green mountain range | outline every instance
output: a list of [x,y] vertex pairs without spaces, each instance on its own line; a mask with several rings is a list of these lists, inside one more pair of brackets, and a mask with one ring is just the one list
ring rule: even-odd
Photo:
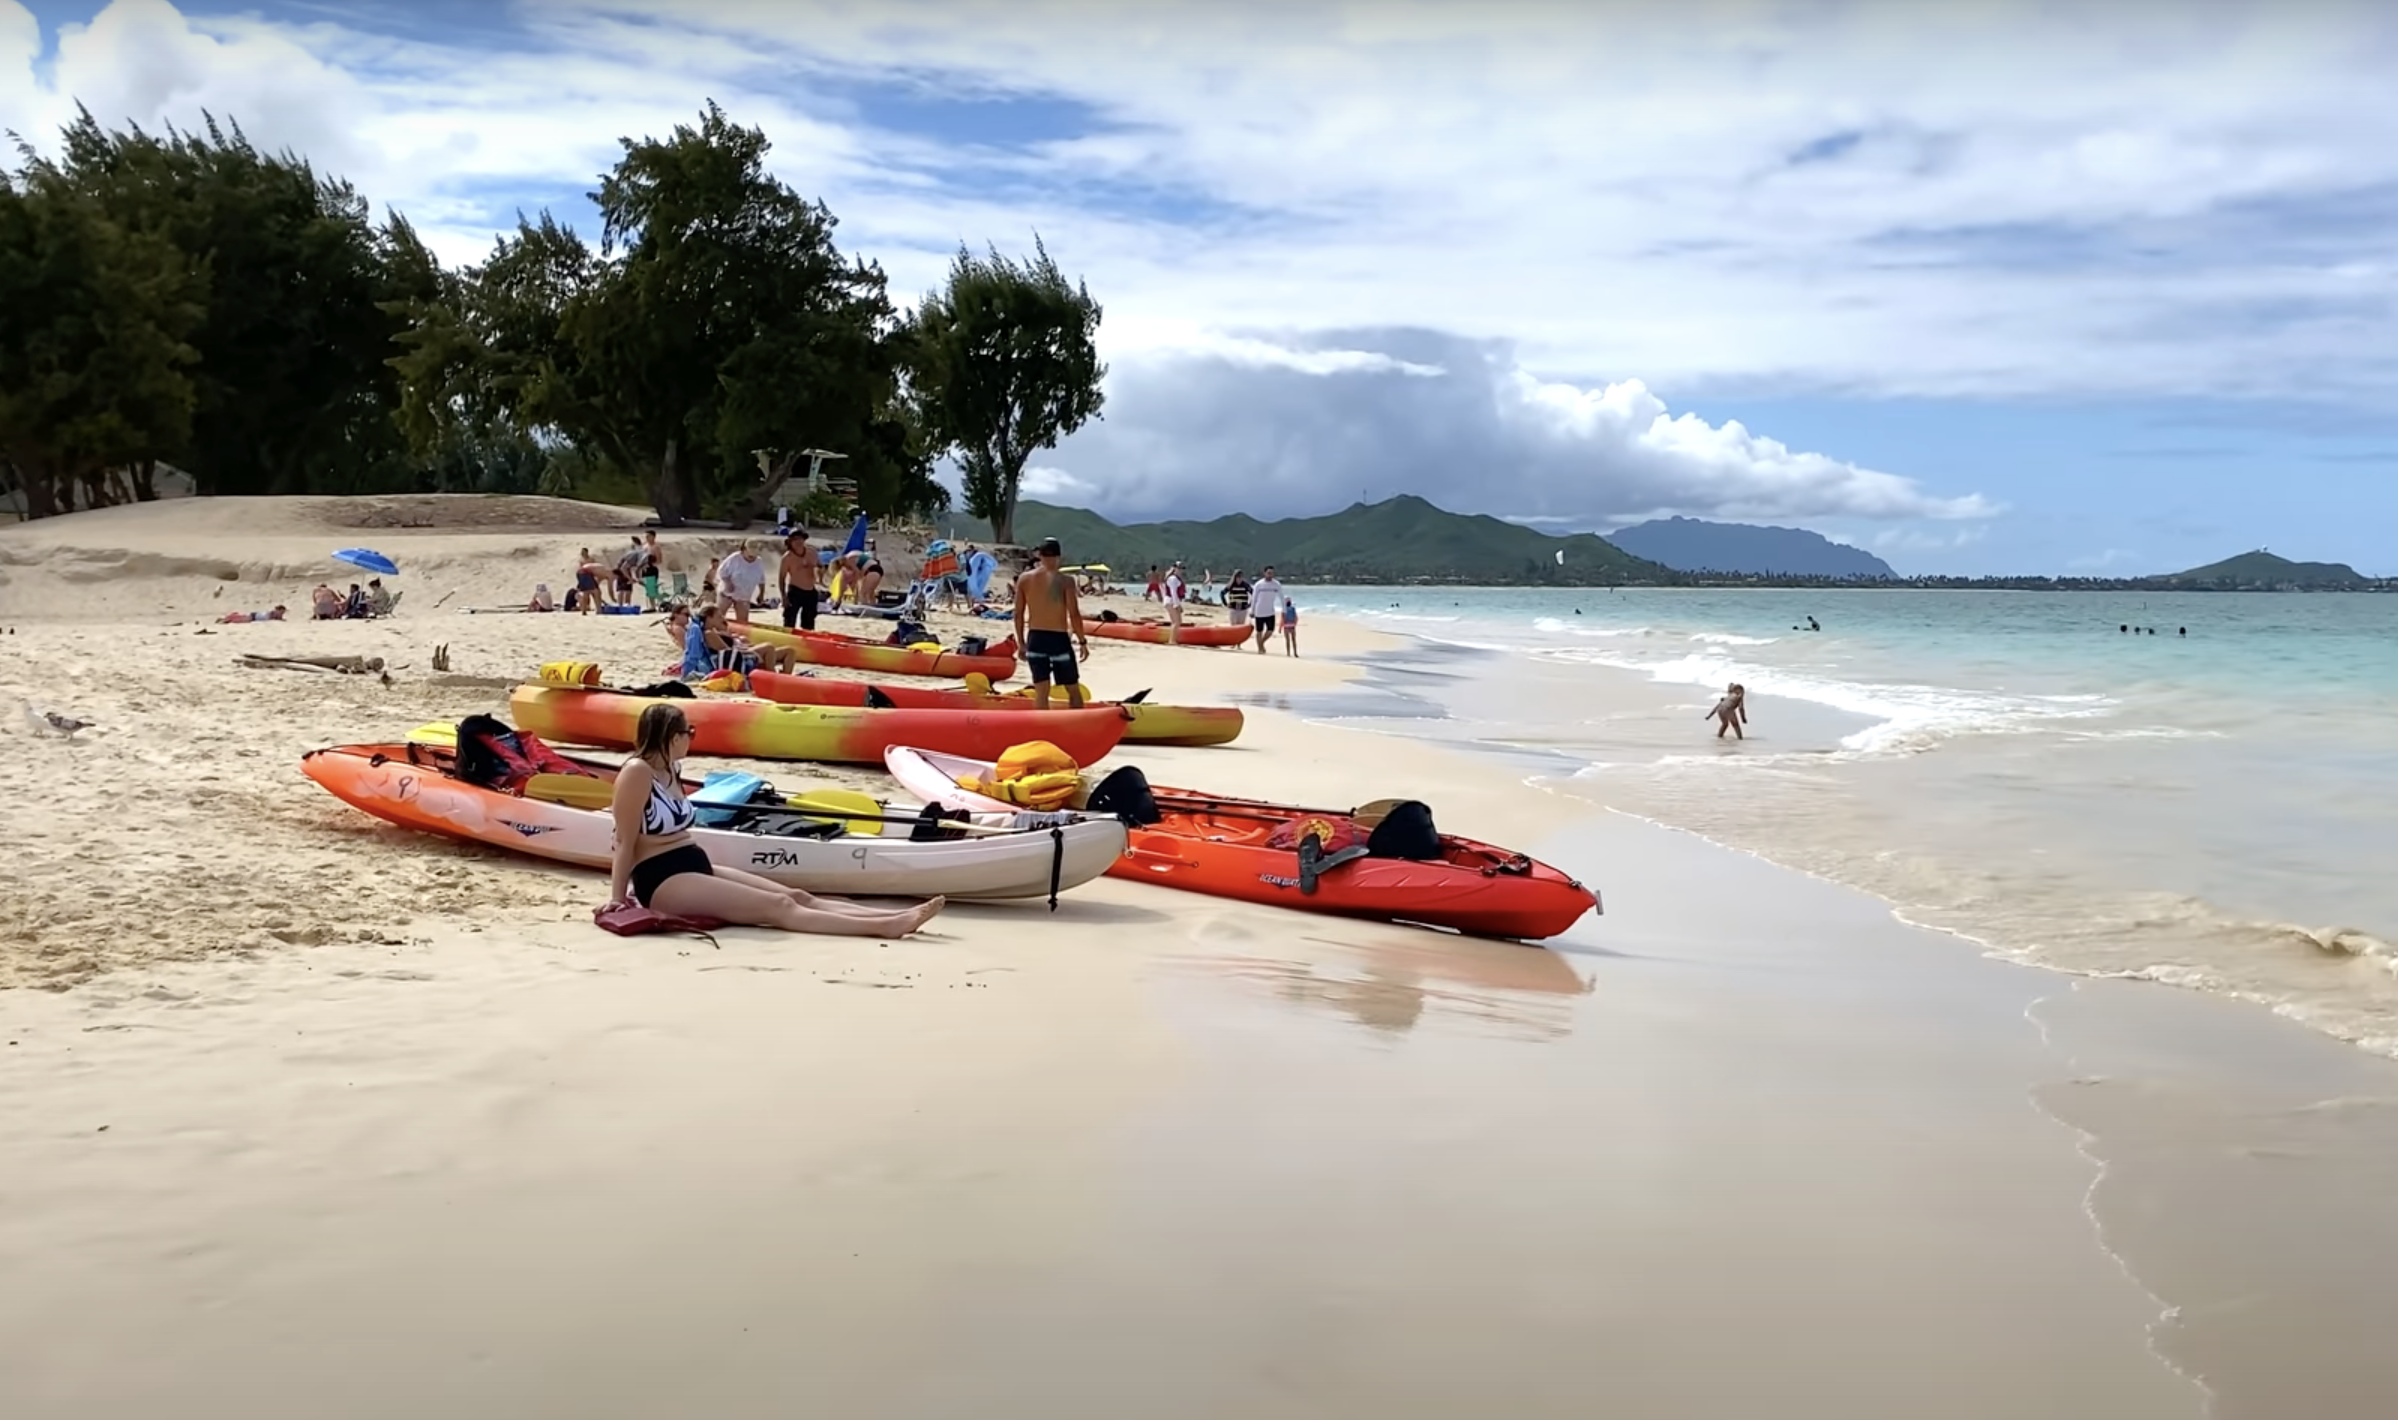
[[2189,588],[2269,590],[2292,586],[2309,590],[2358,590],[2373,584],[2346,564],[2294,561],[2261,550],[2245,553],[2208,565],[2153,579],[2162,584]]
[[[1144,577],[1148,568],[1181,560],[1193,581],[1211,572],[1220,581],[1237,568],[1253,575],[1267,565],[1296,580],[1353,584],[1431,582],[1470,585],[1675,585],[1690,579],[1661,565],[1634,557],[1594,534],[1553,536],[1490,516],[1451,513],[1411,494],[1370,504],[1358,503],[1334,515],[1263,522],[1241,513],[1209,520],[1116,525],[1090,511],[1022,500],[1015,518],[1016,536],[1028,546],[1053,535],[1061,541],[1067,564],[1105,563],[1121,579]],[[948,532],[953,537],[989,542],[990,526],[961,517]]]

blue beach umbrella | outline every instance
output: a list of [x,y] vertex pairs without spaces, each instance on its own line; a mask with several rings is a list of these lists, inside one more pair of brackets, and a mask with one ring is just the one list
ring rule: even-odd
[[332,554],[332,560],[362,569],[382,576],[398,576],[400,570],[390,558],[378,552],[361,548],[340,549]]
[[867,541],[869,520],[867,515],[861,513],[856,518],[843,549],[843,555],[865,551]]

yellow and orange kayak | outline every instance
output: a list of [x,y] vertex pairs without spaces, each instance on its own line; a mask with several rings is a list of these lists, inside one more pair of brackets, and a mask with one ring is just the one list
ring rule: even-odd
[[[759,670],[750,674],[751,689],[756,695],[781,704],[867,707],[870,690],[900,709],[971,709],[1053,713],[1066,707],[1062,693],[1053,692],[1049,712],[1038,711],[1029,688],[1006,693],[973,689],[831,680]],[[1141,701],[1093,701],[1089,708],[1120,708],[1129,718],[1122,740],[1126,743],[1187,746],[1221,745],[1236,739],[1244,727],[1244,714],[1238,707],[1154,705]]]
[[[707,756],[881,764],[889,747],[911,746],[993,760],[1014,744],[1038,738],[1056,745],[1082,766],[1101,760],[1121,741],[1131,721],[1119,707],[1053,711],[1040,717],[1037,735],[1021,713],[981,709],[880,709],[778,704],[754,699],[680,698],[668,701],[684,711],[694,731],[693,752]],[[620,748],[632,746],[640,713],[656,699],[612,691],[525,684],[511,693],[510,714],[517,726],[545,740]]]

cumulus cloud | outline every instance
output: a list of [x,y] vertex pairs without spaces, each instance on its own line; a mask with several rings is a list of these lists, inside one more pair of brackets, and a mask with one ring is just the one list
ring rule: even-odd
[[1508,346],[1426,331],[1386,330],[1274,342],[1252,335],[1228,351],[1149,352],[1119,363],[1111,376],[1106,416],[1069,439],[1025,480],[1028,494],[1133,519],[1242,511],[1265,517],[1324,513],[1409,492],[1458,509],[1498,508],[1534,525],[1594,529],[1672,514],[1739,519],[1975,520],[2000,511],[1981,495],[1937,496],[1913,480],[1789,446],[1728,421],[1717,425],[1688,412],[1676,414],[1638,379],[1587,388],[1540,377],[1522,366]]
[[[13,59],[29,26],[18,0],[0,0],[5,117],[36,136],[79,94],[105,115],[190,119],[204,103],[314,154],[420,219],[445,256],[477,256],[519,203],[571,201],[613,157],[616,137],[662,131],[714,96],[776,137],[781,171],[842,216],[844,238],[885,263],[902,293],[933,285],[959,240],[1025,246],[1033,229],[1109,303],[1111,352],[1177,348],[1210,331],[1408,325],[1512,342],[1536,368],[1635,374],[1655,387],[1992,397],[2305,395],[2389,405],[2398,386],[2398,281],[2381,242],[2397,187],[2398,29],[2368,0],[2102,7],[1686,0],[1672,25],[1627,24],[1616,7],[1386,0],[1280,5],[1212,0],[1095,8],[1081,0],[532,0],[476,13],[471,30],[408,23],[403,9],[343,24],[315,5],[263,17],[185,19],[165,0],[115,0],[84,30],[67,27],[48,81]],[[1017,98],[1079,119],[1029,136],[908,121],[889,100],[955,105],[964,98]]]
[[[1033,233],[1106,304],[1105,353],[1115,367],[1109,418],[1043,461],[1028,487],[1121,512],[1320,510],[1405,489],[1562,528],[1661,514],[1876,522],[1943,548],[1995,510],[1929,469],[1881,471],[1666,406],[1748,393],[1995,398],[2269,398],[2386,411],[2398,402],[2398,277],[2385,237],[2398,213],[2398,28],[2369,0],[2100,7],[1684,0],[1672,25],[1627,23],[1621,7],[1391,0],[1289,4],[1212,0],[1107,7],[1069,0],[529,0],[442,13],[303,5],[204,16],[162,0],[113,0],[41,62],[42,31],[18,0],[0,0],[0,121],[43,143],[81,97],[106,121],[195,122],[203,106],[306,154],[410,215],[447,260],[478,259],[520,206],[575,205],[627,136],[662,133],[713,97],[772,136],[779,173],[835,210],[844,246],[883,262],[901,299],[935,285],[960,241],[1026,249]],[[1039,123],[982,122],[966,100]]]

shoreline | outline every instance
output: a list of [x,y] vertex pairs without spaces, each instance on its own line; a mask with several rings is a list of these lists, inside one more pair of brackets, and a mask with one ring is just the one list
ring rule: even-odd
[[[1438,617],[1417,606],[1365,614],[1371,624],[1414,636],[1434,660],[1478,651],[1492,657],[1415,685],[1474,737],[1521,743],[1524,732],[1553,740],[1561,789],[1879,896],[1907,919],[2053,971],[2147,979],[2263,1005],[2373,1054],[2398,1057],[2397,899],[2367,869],[2382,771],[2346,771],[2383,743],[2378,729],[2352,745],[2345,722],[2290,721],[2269,706],[2230,708],[2237,691],[2161,677],[2223,674],[2226,650],[2165,642],[2166,656],[2129,656],[2113,699],[2091,694],[2086,664],[2062,665],[2046,681],[2009,678],[2055,647],[2039,641],[1977,678],[1954,679],[1944,662],[1909,674],[1873,623],[1842,642],[1772,632],[1773,603],[1746,602],[1741,616],[1718,619],[1675,605],[1595,608],[1591,625],[1571,622],[1565,602],[1518,626],[1547,603],[1502,602],[1504,614],[1442,602]],[[1747,744],[1720,743],[1695,724],[1707,671],[1748,682],[1756,722]],[[1515,686],[1515,700],[1442,692],[1460,674]]]
[[[1405,664],[1401,638],[1324,615],[1303,626],[1303,658],[1094,642],[1094,685],[1243,704],[1250,727],[1227,748],[1119,751],[1157,781],[1312,803],[1421,796],[1445,829],[1524,849],[1593,884],[1608,908],[1545,948],[1296,913],[1104,879],[1041,908],[957,905],[924,936],[882,946],[735,929],[706,942],[611,938],[588,923],[601,882],[370,823],[298,778],[293,748],[487,707],[537,659],[664,660],[645,618],[452,617],[410,605],[395,622],[220,628],[119,622],[141,675],[93,654],[85,621],[28,622],[8,688],[92,710],[100,728],[76,746],[17,734],[0,785],[55,811],[29,828],[0,949],[0,1033],[20,1088],[0,1097],[0,1130],[22,1145],[0,1198],[0,1359],[30,1420],[201,1407],[260,1417],[510,1413],[783,1415],[812,1401],[878,1420],[1016,1409],[1063,1416],[1371,1413],[1701,1417],[1816,1409],[1858,1419],[2345,1415],[2398,1390],[2371,1332],[2398,1274],[2381,1200],[2398,1181],[2391,1074],[2359,1051],[2189,994],[2075,979],[1960,950],[1859,892],[1523,780],[1542,747],[1478,748],[1399,716],[1371,735],[1311,722],[1317,706],[1374,707],[1386,675],[1436,695],[1455,678]],[[235,667],[262,629],[280,646],[413,660],[399,686]],[[488,540],[455,550],[461,586],[506,586],[521,562]],[[207,606],[205,579],[162,577],[148,602]],[[768,777],[889,787],[879,776],[775,764]],[[449,677],[422,669],[435,642],[453,647]]]

